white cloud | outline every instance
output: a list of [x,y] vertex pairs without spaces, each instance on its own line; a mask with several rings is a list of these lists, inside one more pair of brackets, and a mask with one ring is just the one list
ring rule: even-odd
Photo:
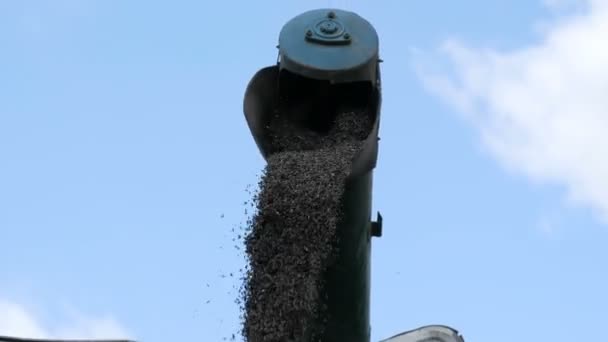
[[586,5],[587,1],[573,0],[542,0],[543,4],[550,9],[555,10],[559,10],[566,9],[571,10],[578,7]]
[[0,300],[0,335],[39,338],[47,338],[49,336],[33,317],[22,307],[16,304]]
[[[533,180],[563,185],[568,191],[568,198],[591,207],[608,223],[608,43],[608,0],[578,1],[585,9],[555,22],[548,30],[540,43],[509,52],[469,47],[458,41],[446,41],[435,55],[418,56],[416,68],[425,86],[462,112],[477,128],[484,144],[494,156],[508,168],[525,174]],[[565,2],[553,0],[553,5]]]
[[8,336],[34,338],[77,339],[125,339],[131,337],[124,328],[113,318],[109,316],[95,317],[87,317],[81,314],[74,315],[72,321],[56,327],[51,327],[45,326],[35,314],[21,305],[0,299],[0,335]]

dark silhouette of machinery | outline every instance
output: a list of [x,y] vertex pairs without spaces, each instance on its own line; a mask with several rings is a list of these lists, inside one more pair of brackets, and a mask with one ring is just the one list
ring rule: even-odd
[[[355,13],[334,9],[319,9],[302,13],[286,23],[280,32],[277,64],[260,69],[253,77],[247,87],[244,100],[244,113],[249,127],[262,155],[266,158],[274,152],[271,134],[267,128],[274,115],[281,115],[298,124],[320,132],[328,129],[330,123],[340,111],[356,109],[359,114],[369,116],[373,124],[369,134],[352,163],[352,169],[347,181],[341,205],[343,210],[342,220],[338,227],[339,243],[337,260],[328,272],[325,280],[329,312],[323,341],[370,342],[369,310],[370,292],[370,258],[371,236],[382,236],[382,216],[378,215],[376,221],[371,220],[373,171],[376,166],[378,156],[381,97],[381,84],[378,34],[370,23]],[[444,326],[428,326],[398,335],[385,341],[421,342],[428,341],[459,342],[464,340],[452,329]]]

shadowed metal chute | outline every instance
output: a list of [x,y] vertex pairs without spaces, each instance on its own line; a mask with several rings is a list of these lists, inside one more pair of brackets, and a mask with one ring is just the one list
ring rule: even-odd
[[355,13],[337,10],[322,9],[307,12],[296,17],[283,26],[279,39],[279,61],[276,65],[263,68],[254,75],[247,87],[244,99],[244,114],[258,148],[265,158],[272,153],[272,139],[267,128],[274,115],[280,115],[309,128],[325,127],[340,112],[356,109],[372,119],[373,126],[364,146],[353,161],[352,177],[356,177],[372,170],[376,165],[378,154],[378,134],[380,119],[381,91],[381,83],[378,52],[378,38],[373,26]]

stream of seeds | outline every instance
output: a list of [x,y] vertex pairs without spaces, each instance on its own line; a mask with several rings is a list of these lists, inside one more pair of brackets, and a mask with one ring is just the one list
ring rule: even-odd
[[323,294],[323,275],[336,253],[336,229],[340,219],[340,203],[344,190],[345,181],[350,171],[352,159],[369,133],[371,123],[368,117],[352,111],[338,115],[330,131],[324,135],[295,128],[285,121],[274,120],[270,128],[276,153],[270,155],[259,183],[259,190],[254,199],[256,212],[249,222],[245,243],[246,255],[249,263],[241,291],[243,316],[243,338],[251,342],[317,341],[323,330],[323,320],[325,308]]

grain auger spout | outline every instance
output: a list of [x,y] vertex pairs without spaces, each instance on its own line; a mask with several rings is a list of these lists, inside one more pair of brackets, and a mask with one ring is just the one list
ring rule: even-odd
[[378,154],[378,131],[380,119],[381,87],[378,48],[378,37],[373,27],[361,17],[351,12],[321,9],[304,13],[294,18],[283,27],[279,39],[277,64],[259,70],[250,82],[245,93],[244,110],[246,119],[262,155],[266,157],[282,147],[275,144],[270,127],[274,119],[286,120],[299,127],[323,134],[327,132],[339,113],[351,111],[366,117],[369,122],[368,133],[363,147],[353,161],[353,177],[367,173],[375,167]]
[[378,36],[370,23],[354,13],[340,10],[319,9],[304,13],[294,18],[285,25],[280,33],[278,49],[279,55],[277,64],[264,68],[257,72],[247,87],[244,103],[244,113],[254,138],[263,156],[267,157],[289,147],[281,143],[283,139],[275,135],[272,129],[276,122],[287,122],[294,127],[295,135],[302,136],[301,131],[307,132],[306,136],[320,139],[331,130],[337,118],[344,113],[361,117],[366,123],[364,132],[353,132],[361,141],[362,146],[354,156],[351,170],[343,196],[343,218],[338,227],[340,245],[338,258],[327,273],[326,288],[328,315],[323,341],[369,341],[370,240],[372,235],[381,235],[381,216],[373,225],[370,219],[371,213],[372,173],[376,165],[378,154],[378,132],[380,116],[381,91],[378,46]]
[[[254,139],[263,157],[268,161],[273,155],[292,150],[321,149],[348,141],[354,148],[345,150],[353,152],[340,201],[340,219],[336,226],[336,254],[323,276],[323,300],[326,309],[318,324],[323,325],[320,341],[328,341],[370,342],[370,253],[372,236],[382,236],[382,216],[378,213],[377,218],[372,221],[372,178],[378,159],[381,98],[381,84],[378,34],[370,23],[355,13],[334,9],[319,9],[306,12],[291,19],[280,31],[277,64],[260,69],[253,77],[246,88],[244,100],[244,114]],[[247,337],[250,341],[265,340],[258,335],[273,335],[267,332]],[[437,339],[437,341],[458,342],[460,339]],[[403,341],[427,341],[412,338]],[[423,333],[434,327],[425,327]]]

